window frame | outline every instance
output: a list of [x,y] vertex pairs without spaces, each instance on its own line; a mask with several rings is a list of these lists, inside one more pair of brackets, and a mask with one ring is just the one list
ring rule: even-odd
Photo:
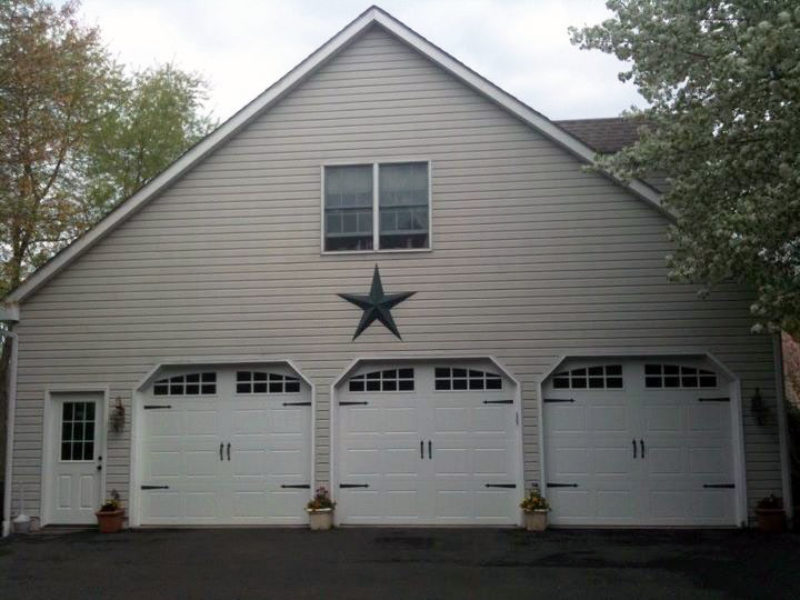
[[[393,159],[354,161],[330,161],[322,163],[320,170],[320,255],[360,255],[374,253],[419,253],[432,252],[434,248],[433,232],[432,189],[432,161],[428,158],[391,158]],[[394,248],[384,249],[380,248],[380,206],[379,175],[380,165],[402,164],[405,163],[423,163],[427,164],[428,186],[428,243],[426,248]],[[325,246],[326,230],[325,205],[325,173],[327,168],[332,167],[349,167],[372,166],[372,222],[373,248],[362,250],[326,250]]]

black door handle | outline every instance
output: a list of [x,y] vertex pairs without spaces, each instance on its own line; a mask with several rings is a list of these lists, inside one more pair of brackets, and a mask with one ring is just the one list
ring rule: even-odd
[[220,461],[223,461],[223,450],[224,444],[222,443],[220,443],[219,452]]
[[229,442],[227,445],[227,458],[229,462],[231,460],[230,453],[231,449],[231,445]]
[[640,439],[641,454],[641,458],[644,459],[645,457],[645,447],[643,439]]
[[432,459],[432,443],[429,439],[428,444],[428,453],[429,459]]
[[633,450],[633,458],[636,459],[637,457],[637,451],[636,440],[634,439],[632,440]]
[[102,465],[98,465],[96,468],[97,471],[101,471],[102,469]]
[[420,458],[423,459],[424,459],[424,441],[421,440],[420,443]]

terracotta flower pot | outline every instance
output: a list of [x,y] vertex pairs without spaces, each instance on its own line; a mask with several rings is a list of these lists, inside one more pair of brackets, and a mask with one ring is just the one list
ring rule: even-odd
[[328,508],[326,509],[306,509],[309,515],[310,530],[328,530],[332,528],[333,522],[333,509]]
[[525,526],[528,531],[544,531],[547,527],[547,510],[536,510],[532,511],[524,511]]
[[98,521],[99,529],[100,533],[116,533],[121,531],[125,512],[124,509],[120,509],[113,511],[98,511],[95,513]]
[[773,533],[782,532],[785,528],[785,513],[783,508],[758,508],[755,512],[757,517],[758,529],[763,532]]

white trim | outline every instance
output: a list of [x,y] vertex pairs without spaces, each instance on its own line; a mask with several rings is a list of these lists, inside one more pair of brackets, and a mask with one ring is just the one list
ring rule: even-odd
[[[310,75],[372,24],[378,24],[469,86],[481,93],[585,162],[594,163],[595,151],[542,115],[468,68],[378,7],[374,6],[369,8],[287,74],[248,104],[217,129],[189,150],[149,183],[121,204],[96,225],[27,278],[21,285],[6,296],[6,302],[20,302],[28,297],[123,222],[140,210],[149,200],[169,187],[179,178]],[[660,195],[648,185],[638,180],[625,183],[613,180],[672,220],[672,217],[660,203]]]
[[705,358],[712,362],[727,378],[730,392],[733,462],[736,503],[735,512],[736,523],[741,527],[746,527],[748,523],[747,488],[740,378],[710,351],[694,348],[681,349],[677,348],[648,348],[640,351],[632,351],[625,349],[614,351],[576,351],[563,354],[542,373],[536,384],[537,392],[539,464],[540,490],[546,497],[546,478],[543,407],[543,385],[566,360],[588,358],[624,358],[675,357],[679,356]]
[[6,336],[12,338],[11,355],[7,380],[7,417],[5,471],[5,488],[3,494],[2,537],[7,537],[11,532],[11,502],[12,498],[14,439],[17,396],[17,380],[19,345],[19,338],[16,333],[9,330],[4,331],[0,330],[0,341]]
[[102,394],[96,422],[96,426],[100,437],[99,446],[95,454],[103,457],[100,463],[102,467],[98,483],[98,508],[105,498],[108,458],[107,436],[110,395],[110,388],[106,386],[91,386],[76,384],[70,385],[49,386],[45,388],[44,401],[43,436],[41,472],[40,526],[44,527],[50,523],[50,513],[52,498],[52,486],[54,465],[53,456],[55,439],[53,433],[53,429],[57,416],[53,411],[54,395],[65,394],[83,393],[93,395]]
[[[524,466],[523,426],[522,415],[522,386],[520,380],[503,364],[492,355],[422,354],[409,356],[407,353],[402,355],[385,355],[363,356],[352,359],[345,368],[331,383],[329,399],[330,405],[329,433],[330,441],[329,451],[330,461],[330,492],[332,499],[336,497],[338,466],[336,459],[337,406],[336,399],[336,391],[338,386],[361,365],[371,363],[390,363],[394,364],[409,363],[429,363],[437,361],[444,361],[453,362],[462,360],[487,361],[491,363],[506,377],[515,385],[515,400],[517,411],[516,425],[517,429],[516,476],[515,480],[520,501],[525,493]],[[520,510],[517,525],[523,525],[523,516]],[[335,525],[340,523],[334,511],[334,519]]]
[[316,447],[317,409],[316,386],[291,359],[268,356],[246,356],[239,359],[206,357],[185,359],[186,358],[167,359],[150,369],[134,388],[131,397],[131,438],[130,459],[129,526],[133,528],[141,526],[141,475],[140,471],[143,458],[141,454],[143,450],[141,424],[143,420],[143,400],[147,398],[145,389],[154,382],[162,370],[171,368],[207,366],[217,369],[234,367],[238,365],[278,365],[287,367],[296,374],[311,390],[311,412],[309,438],[310,447],[309,496],[313,495],[316,485],[315,453]]
[[[433,252],[432,217],[432,162],[431,158],[407,157],[376,160],[366,159],[362,161],[342,160],[335,160],[325,161],[321,164],[320,217],[320,252],[321,256],[358,255],[370,255],[376,253],[386,254],[401,253],[424,253]],[[380,174],[381,165],[400,164],[404,163],[426,163],[428,178],[427,184],[428,194],[427,204],[428,210],[428,245],[423,248],[392,248],[386,249],[380,248],[380,194],[379,190]],[[373,248],[362,250],[325,250],[326,225],[325,202],[325,172],[328,167],[348,167],[360,167],[372,166],[372,228]]]
[[773,335],[774,370],[776,379],[776,403],[777,421],[779,432],[779,445],[781,465],[782,495],[787,518],[792,521],[794,516],[790,466],[789,440],[785,396],[785,382],[783,366],[783,354],[781,337],[779,333]]

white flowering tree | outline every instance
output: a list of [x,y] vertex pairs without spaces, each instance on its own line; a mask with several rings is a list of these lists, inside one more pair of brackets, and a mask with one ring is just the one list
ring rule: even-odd
[[625,179],[656,172],[668,174],[670,187],[662,200],[678,219],[670,233],[677,250],[667,259],[674,279],[700,283],[706,292],[722,281],[737,281],[754,290],[754,329],[784,329],[800,340],[800,72],[800,5],[794,0],[611,0],[605,3],[614,16],[599,25],[570,29],[573,43],[584,49],[597,49],[616,56],[631,66],[619,79],[633,82],[651,107],[632,111],[644,119],[639,142],[615,155],[599,158],[600,166]]

